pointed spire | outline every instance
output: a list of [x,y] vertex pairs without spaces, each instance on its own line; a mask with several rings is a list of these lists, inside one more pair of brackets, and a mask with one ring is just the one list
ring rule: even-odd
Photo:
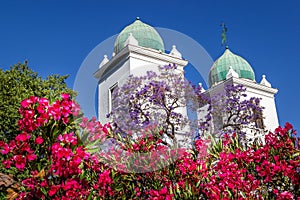
[[129,35],[127,39],[124,44],[124,47],[128,45],[128,44],[136,46],[138,46],[138,42],[134,37],[132,33],[129,33]]
[[260,83],[262,85],[264,85],[268,87],[271,87],[271,83],[267,81],[266,76],[267,75],[262,75],[262,79]]
[[182,58],[182,54],[177,50],[175,44],[174,46],[173,44],[172,49],[170,53],[170,55],[174,56],[175,57]]
[[104,55],[104,57],[102,61],[99,66],[99,68],[103,66],[104,65],[109,62],[109,60],[107,56],[108,55]]
[[235,69],[231,68],[233,67],[231,66],[230,65],[228,73],[226,75],[226,79],[228,79],[232,77],[239,78],[239,74],[233,70]]

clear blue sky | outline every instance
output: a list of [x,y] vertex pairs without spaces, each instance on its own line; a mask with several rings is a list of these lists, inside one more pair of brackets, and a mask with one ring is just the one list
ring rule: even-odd
[[[45,1],[18,1],[12,0],[0,2],[0,67],[7,70],[10,65],[28,60],[31,67],[44,77],[51,74],[70,75],[67,81],[68,85],[72,88],[76,73],[84,59],[95,46],[106,39],[118,33],[138,16],[145,22],[153,26],[171,29],[186,34],[203,46],[213,59],[219,58],[225,48],[221,46],[220,36],[221,32],[220,24],[224,21],[228,28],[228,40],[231,50],[247,59],[252,66],[256,74],[256,80],[260,82],[262,74],[266,74],[273,87],[278,88],[279,92],[276,96],[277,107],[280,121],[282,125],[287,121],[291,122],[296,128],[300,128],[300,108],[299,103],[300,91],[299,87],[300,67],[300,28],[299,24],[300,18],[300,2],[296,0],[292,1],[260,1],[256,0],[246,1],[236,0],[184,1],[180,0],[166,1],[157,0],[147,1],[102,1],[98,0],[78,1]],[[103,55],[99,55],[100,61]]]

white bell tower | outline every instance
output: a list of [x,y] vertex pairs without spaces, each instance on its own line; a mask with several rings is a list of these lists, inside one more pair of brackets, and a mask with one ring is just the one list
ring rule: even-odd
[[98,89],[99,93],[98,100],[98,116],[101,123],[105,123],[110,120],[105,116],[111,111],[112,103],[111,94],[116,86],[121,86],[130,75],[140,76],[141,75],[145,75],[147,71],[157,71],[159,66],[171,64],[177,65],[177,69],[183,72],[183,68],[189,62],[183,59],[180,52],[177,50],[174,44],[169,54],[165,52],[163,41],[157,31],[152,27],[144,23],[137,17],[136,21],[123,29],[118,36],[115,42],[114,51],[110,59],[105,55],[99,66],[99,69],[94,73],[94,77],[98,79]]
[[[264,74],[260,83],[256,82],[254,72],[250,64],[242,57],[231,52],[227,46],[226,49],[222,56],[219,57],[214,63],[210,70],[209,79],[210,88],[204,92],[211,97],[220,93],[225,89],[226,85],[243,85],[246,89],[247,99],[252,97],[256,97],[261,99],[260,104],[263,108],[262,114],[262,118],[259,123],[254,125],[259,129],[263,129],[266,131],[273,131],[279,126],[275,100],[275,95],[278,91],[277,89],[273,88],[270,83],[266,80],[266,76]],[[199,119],[203,120],[206,113],[199,112]],[[248,137],[255,137],[250,131],[246,131]],[[205,110],[205,105],[202,109],[202,111]]]

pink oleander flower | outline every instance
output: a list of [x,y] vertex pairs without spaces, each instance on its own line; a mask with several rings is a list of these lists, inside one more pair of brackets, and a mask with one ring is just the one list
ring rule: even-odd
[[293,194],[287,191],[283,191],[285,192],[280,193],[277,197],[278,200],[293,200],[294,198]]
[[49,196],[51,196],[55,195],[60,188],[60,185],[52,185],[49,191],[48,192]]
[[41,136],[39,136],[35,139],[35,143],[37,144],[41,144],[45,141],[44,140]]
[[63,100],[68,100],[70,97],[70,95],[65,93],[62,93],[61,96]]
[[16,136],[15,140],[17,141],[24,142],[30,138],[30,135],[28,133],[24,132],[22,133],[20,133],[20,134]]
[[10,168],[12,163],[11,160],[3,160],[2,163],[6,169]]
[[28,154],[26,157],[28,161],[32,161],[36,159],[36,155],[34,154]]
[[36,184],[36,181],[32,178],[28,178],[24,180],[23,179],[22,184],[31,189],[34,189]]
[[21,155],[15,155],[14,157],[13,155],[13,160],[15,163],[16,168],[20,170],[21,171],[23,171],[25,167],[26,163],[26,159],[25,156]]
[[2,141],[0,141],[0,144],[1,154],[5,155],[9,153],[10,149],[9,145],[5,143]]

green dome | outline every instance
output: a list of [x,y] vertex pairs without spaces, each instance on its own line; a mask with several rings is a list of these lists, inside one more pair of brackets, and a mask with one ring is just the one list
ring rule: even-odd
[[238,74],[240,78],[250,79],[251,80],[255,80],[255,75],[253,70],[251,66],[246,60],[239,56],[233,53],[227,48],[226,49],[222,56],[217,59],[214,63],[210,70],[209,77],[209,82],[210,86],[226,79],[226,76],[231,66],[234,71]]
[[160,36],[156,30],[152,27],[142,22],[141,22],[138,17],[135,22],[129,25],[122,30],[118,36],[115,42],[114,47],[114,51],[116,54],[121,51],[124,47],[124,44],[127,39],[129,35],[129,33],[132,33],[133,37],[138,41],[139,46],[141,46],[158,50],[160,50],[164,53],[164,46],[162,38]]

